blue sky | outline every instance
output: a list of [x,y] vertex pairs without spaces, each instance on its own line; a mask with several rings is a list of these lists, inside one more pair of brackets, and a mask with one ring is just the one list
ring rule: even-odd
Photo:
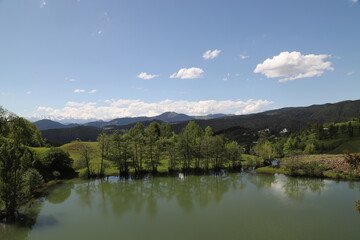
[[359,99],[360,79],[360,3],[355,0],[200,0],[127,0],[0,0],[0,105],[13,112],[25,117],[46,117],[54,119],[108,119],[127,116],[156,115],[166,111],[173,111],[194,115],[205,115],[211,113],[228,113],[245,114],[283,107],[298,106]]

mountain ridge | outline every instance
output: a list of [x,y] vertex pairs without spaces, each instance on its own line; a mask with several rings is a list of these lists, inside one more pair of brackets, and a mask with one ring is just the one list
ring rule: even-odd
[[[244,133],[248,134],[252,133],[256,134],[258,130],[266,129],[270,129],[271,132],[277,133],[286,128],[290,131],[296,131],[309,124],[325,122],[341,122],[346,121],[350,118],[355,117],[360,118],[360,100],[355,100],[353,101],[344,101],[335,103],[317,104],[305,107],[290,107],[266,111],[265,112],[243,115],[228,116],[212,119],[194,119],[178,122],[171,122],[171,126],[174,132],[179,133],[186,126],[189,121],[195,121],[200,127],[204,128],[208,126],[212,127],[213,131],[218,134],[223,134],[226,136],[235,134],[230,131],[231,127],[239,133]],[[66,143],[64,138],[61,137],[50,130],[42,130],[43,136],[51,142],[62,143]],[[134,122],[129,124],[120,126],[109,125],[108,129],[95,128],[102,132],[110,133],[115,130],[125,130],[130,128],[136,123]],[[81,137],[81,135],[75,135],[81,139],[89,139],[89,136]],[[83,128],[67,128],[74,131],[79,131]],[[155,120],[153,119],[146,119],[145,124]],[[57,134],[66,130],[64,129],[58,129]],[[241,136],[235,136],[237,140],[241,140]],[[91,139],[96,139],[97,136],[93,136]]]

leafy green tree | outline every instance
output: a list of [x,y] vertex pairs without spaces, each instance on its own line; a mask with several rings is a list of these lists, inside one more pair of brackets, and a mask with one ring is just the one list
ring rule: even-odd
[[213,148],[212,157],[212,167],[213,167],[215,171],[217,171],[224,167],[224,165],[226,162],[227,161],[226,156],[225,140],[223,136],[221,135],[217,135],[213,137],[213,139],[212,144],[213,142],[212,150]]
[[202,149],[203,163],[203,167],[205,171],[208,171],[210,166],[211,159],[213,151],[212,146],[213,148],[213,140],[214,140],[212,128],[209,126],[205,128],[205,133],[203,137],[202,138]]
[[122,176],[127,176],[129,173],[129,166],[128,159],[129,159],[131,155],[130,146],[130,138],[127,134],[121,135],[120,135],[118,131],[116,131],[112,134],[111,138],[109,151],[109,155],[108,156],[110,161],[114,162],[119,171],[119,175]]
[[105,168],[104,164],[104,160],[106,157],[108,153],[109,149],[110,141],[109,136],[103,133],[102,133],[98,136],[97,141],[98,141],[101,155],[100,169],[99,176],[104,176]]
[[305,154],[312,154],[316,153],[316,147],[314,143],[307,143],[305,148],[304,151]]
[[168,139],[172,137],[174,133],[173,133],[170,123],[161,123],[159,127],[160,127],[160,135],[161,137],[168,138]]
[[159,141],[161,147],[163,152],[165,153],[165,156],[167,156],[168,162],[168,168],[169,172],[173,172],[177,170],[179,163],[179,149],[176,147],[180,146],[178,144],[179,139],[178,135],[174,135],[170,138],[168,138],[162,137]]
[[157,172],[157,167],[159,166],[160,162],[160,151],[159,140],[161,133],[159,124],[157,122],[153,122],[144,130],[146,140],[147,150],[147,165],[151,167],[152,168],[152,172],[155,173]]
[[240,145],[235,141],[232,141],[228,143],[225,145],[226,149],[227,158],[230,163],[230,168],[233,168],[231,169],[236,170],[241,169],[241,159],[242,149]]
[[31,123],[23,118],[19,117],[13,117],[9,123],[10,130],[9,131],[9,137],[14,140],[14,143],[19,145],[20,146],[21,144],[29,146],[42,146],[44,143],[41,134],[33,123]]
[[39,189],[40,188],[44,185],[44,180],[42,176],[37,170],[33,168],[29,168],[24,174],[23,177],[25,182],[25,186],[28,188],[29,194],[33,194],[35,190]]
[[86,167],[86,174],[88,178],[90,178],[96,175],[94,170],[92,168],[90,163],[92,158],[93,152],[91,148],[87,145],[85,144],[82,144],[80,150],[80,157],[82,162]]
[[67,177],[72,176],[74,175],[74,171],[71,166],[72,166],[73,160],[68,153],[59,148],[51,147],[45,154],[45,158],[41,159],[42,167],[41,171],[40,171],[47,181],[48,180],[55,178],[54,177],[52,173],[57,170],[61,175],[61,177]]
[[0,148],[0,200],[4,206],[4,212],[6,216],[14,217],[15,212],[17,212],[20,206],[25,203],[28,199],[28,194],[23,176],[25,169],[21,166],[21,162],[23,155],[24,150],[12,142],[5,142]]
[[129,130],[129,135],[131,140],[132,146],[132,155],[131,153],[132,159],[132,163],[136,173],[140,175],[143,171],[143,163],[144,151],[145,151],[144,147],[145,143],[144,132],[144,127],[142,123],[138,122],[136,125]]
[[203,132],[199,125],[194,122],[195,121],[190,121],[180,134],[178,143],[178,147],[180,151],[180,154],[182,158],[182,167],[183,171],[186,171],[190,169],[193,161],[195,157],[199,157],[199,142],[198,138],[200,138],[203,134]]
[[260,157],[264,162],[267,165],[271,165],[271,161],[274,160],[276,153],[270,141],[266,141],[262,143],[259,142],[255,147],[254,150],[256,155]]

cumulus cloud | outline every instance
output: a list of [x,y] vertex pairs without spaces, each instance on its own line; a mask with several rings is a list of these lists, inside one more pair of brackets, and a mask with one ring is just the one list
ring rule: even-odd
[[123,117],[150,116],[155,116],[167,111],[171,111],[196,116],[217,113],[224,113],[247,114],[259,111],[273,102],[266,100],[255,100],[251,99],[246,101],[236,100],[237,101],[230,100],[218,101],[214,100],[194,101],[184,101],[164,100],[159,102],[147,103],[140,100],[124,99],[110,99],[100,103],[92,102],[67,102],[63,108],[55,109],[50,107],[42,106],[38,107],[34,117],[45,115],[52,119],[62,120],[65,119],[100,119],[105,120]]
[[221,52],[221,50],[216,49],[214,50],[208,50],[204,53],[202,57],[206,60],[211,59],[213,59],[218,56]]
[[303,55],[299,52],[294,51],[292,52],[282,52],[277,56],[272,57],[274,58],[267,58],[264,62],[257,65],[254,71],[256,73],[260,73],[264,74],[267,78],[283,78],[277,81],[284,82],[298,79],[303,78],[319,76],[323,74],[325,70],[333,71],[335,69],[331,67],[331,62],[323,60],[330,57],[330,55],[321,54],[321,55],[310,54],[308,55]]
[[74,93],[83,93],[86,91],[82,89],[76,89],[75,88]]
[[93,94],[97,92],[97,90],[95,89],[91,90],[87,93]]
[[200,68],[193,67],[191,68],[183,68],[181,69],[177,72],[174,73],[169,77],[172,78],[189,79],[202,78],[203,76],[204,71]]
[[137,77],[143,79],[147,80],[152,79],[156,77],[158,77],[158,75],[152,75],[145,72],[141,72],[141,73],[137,75]]

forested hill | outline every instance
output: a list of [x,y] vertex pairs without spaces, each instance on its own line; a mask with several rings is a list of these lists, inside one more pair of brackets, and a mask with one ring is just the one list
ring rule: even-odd
[[[331,103],[320,105],[314,105],[306,107],[291,107],[268,111],[260,113],[246,115],[242,115],[206,120],[194,120],[202,127],[211,126],[215,132],[237,126],[253,130],[259,130],[267,128],[274,132],[278,132],[285,128],[291,131],[297,131],[302,127],[310,123],[321,122],[341,122],[353,117],[360,117],[360,100],[354,101],[346,101],[330,104]],[[188,122],[183,122],[178,124],[174,125],[175,130],[182,129]]]
[[[296,131],[310,123],[321,122],[342,122],[347,120],[352,117],[360,117],[360,100],[355,101],[345,101],[332,104],[314,105],[306,107],[293,107],[267,111],[260,113],[245,115],[229,116],[220,118],[204,120],[198,119],[193,120],[203,128],[207,126],[211,126],[214,132],[225,133],[231,134],[231,131],[224,131],[235,127],[243,129],[239,132],[259,131],[258,130],[269,128],[271,132],[278,132],[285,128],[291,131]],[[65,143],[78,138],[85,140],[96,139],[98,133],[103,130],[89,129],[85,130],[84,126],[75,128],[62,129],[43,131],[42,132],[45,138],[52,142]],[[189,120],[171,124],[174,131],[178,133],[186,126]],[[121,128],[107,126],[102,129],[110,133],[112,129],[119,129]],[[122,130],[132,127],[135,123],[121,127]],[[87,134],[83,136],[82,133],[86,133]],[[145,123],[148,124],[149,120]]]

